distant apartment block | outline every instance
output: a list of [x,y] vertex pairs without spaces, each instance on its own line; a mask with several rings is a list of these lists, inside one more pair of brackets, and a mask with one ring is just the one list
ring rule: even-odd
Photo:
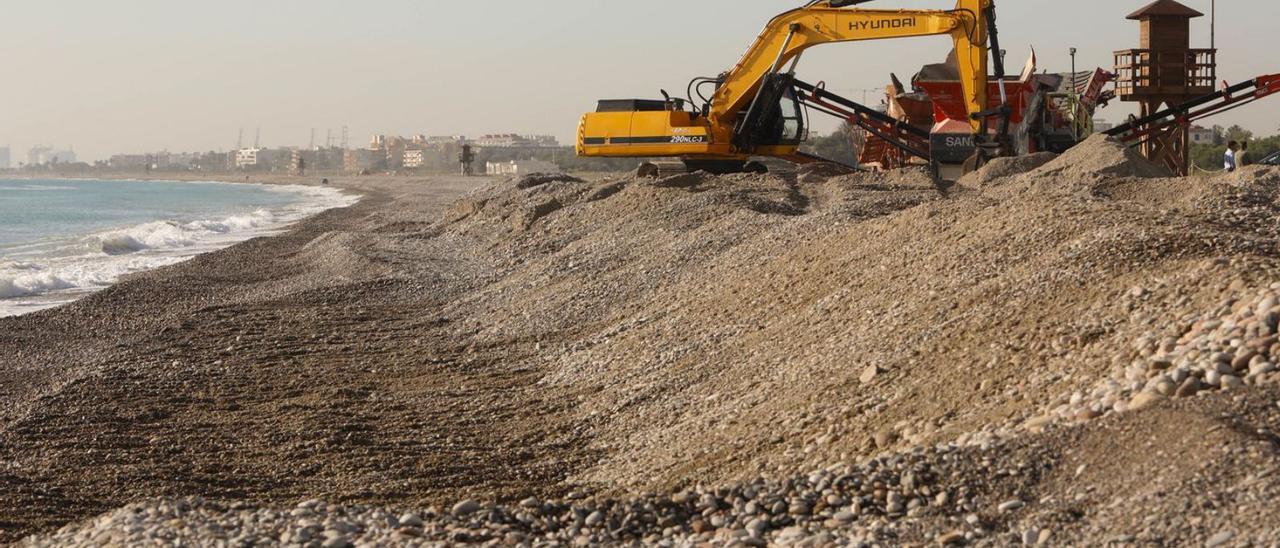
[[524,137],[528,141],[537,147],[556,147],[560,146],[556,137],[549,135],[529,135]]
[[344,161],[344,171],[351,173],[361,173],[379,171],[386,169],[386,163],[387,157],[385,151],[382,150],[360,149],[346,151]]
[[160,153],[156,159],[156,164],[158,169],[183,170],[193,169],[195,165],[199,163],[200,155],[195,153]]
[[108,161],[108,166],[113,169],[129,171],[136,171],[149,169],[152,163],[152,156],[143,154],[123,154],[111,156]]
[[421,149],[408,149],[404,151],[402,164],[404,168],[413,169],[421,168],[426,162],[425,151]]
[[560,146],[555,136],[543,135],[492,134],[491,134],[476,139],[475,144],[483,148],[530,148],[553,147]]
[[234,164],[235,156],[235,152],[206,152],[208,153],[197,154],[195,159],[191,165],[191,169],[196,171],[215,172],[224,171],[229,169]]
[[0,170],[6,170],[11,168],[11,151],[10,147],[6,146],[7,147],[0,147]]
[[258,169],[270,169],[275,156],[274,151],[262,148],[249,148],[237,150],[235,154],[235,167],[238,169],[253,170]]
[[536,173],[558,173],[562,171],[558,166],[549,162],[533,159],[528,160],[519,160],[507,162],[486,162],[486,174],[493,176],[521,176]]
[[74,163],[78,160],[74,151],[69,149],[65,150],[58,150],[52,147],[37,145],[29,150],[27,157],[27,166],[40,166],[54,164],[61,164]]
[[455,145],[467,142],[466,136],[431,136],[426,138],[425,144],[429,146],[439,147],[449,145]]
[[1192,126],[1189,132],[1190,142],[1195,145],[1213,145],[1215,142],[1215,134],[1213,130],[1199,126]]
[[[152,170],[167,171],[180,171],[199,170],[203,164],[203,155],[198,153],[174,153],[164,151],[155,153],[139,154],[119,154],[111,156],[104,165],[111,169],[121,171],[148,171]],[[225,169],[225,159],[220,167]]]
[[302,171],[309,173],[333,171],[341,171],[344,167],[344,151],[337,147],[318,147],[311,149],[298,149],[290,151],[288,170],[296,173]]
[[520,136],[512,134],[492,134],[481,136],[476,142],[477,146],[492,148],[507,148],[519,146],[520,141]]

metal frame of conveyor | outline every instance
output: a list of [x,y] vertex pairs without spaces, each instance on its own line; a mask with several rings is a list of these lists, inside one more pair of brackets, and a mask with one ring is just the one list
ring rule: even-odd
[[929,161],[929,132],[838,95],[826,90],[824,84],[813,85],[796,79],[793,84],[798,91],[797,95],[806,106],[823,113],[846,120],[888,143],[907,154]]
[[1221,90],[1166,109],[1142,118],[1133,119],[1127,123],[1102,133],[1119,138],[1132,146],[1137,146],[1157,136],[1163,132],[1182,126],[1188,125],[1195,121],[1234,110],[1274,94],[1280,93],[1280,74],[1267,75],[1226,87]]

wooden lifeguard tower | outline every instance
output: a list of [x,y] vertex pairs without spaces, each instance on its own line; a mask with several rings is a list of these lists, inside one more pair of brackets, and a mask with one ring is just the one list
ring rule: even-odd
[[[1216,49],[1191,49],[1190,21],[1204,14],[1173,0],[1157,0],[1127,17],[1141,22],[1141,48],[1115,52],[1116,94],[1123,101],[1140,103],[1141,118],[1215,92],[1216,79]],[[1190,121],[1185,120],[1153,135],[1141,144],[1142,153],[1149,159],[1167,167],[1176,174],[1186,175],[1189,168],[1188,156]]]

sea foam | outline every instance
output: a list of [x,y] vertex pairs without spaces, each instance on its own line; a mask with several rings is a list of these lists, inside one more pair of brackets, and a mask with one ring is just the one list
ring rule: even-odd
[[250,214],[236,215],[216,220],[200,220],[184,223],[172,221],[158,221],[146,223],[120,230],[105,232],[91,236],[91,241],[96,241],[101,251],[109,255],[120,255],[133,253],[145,250],[162,250],[187,248],[196,246],[214,237],[272,227],[278,222],[276,216],[268,210],[260,209]]
[[351,205],[359,199],[333,189],[298,186],[266,186],[271,191],[299,195],[303,200],[273,210],[263,209],[216,218],[188,221],[160,220],[88,235],[78,241],[55,247],[56,253],[43,257],[29,257],[24,253],[22,261],[0,262],[0,316],[25,312],[72,300],[78,295],[107,287],[124,275],[177,263],[198,254],[228,246],[253,237],[271,234],[301,219],[328,209]]
[[0,298],[13,298],[30,296],[47,292],[73,288],[74,284],[51,273],[42,272],[7,276],[0,273]]

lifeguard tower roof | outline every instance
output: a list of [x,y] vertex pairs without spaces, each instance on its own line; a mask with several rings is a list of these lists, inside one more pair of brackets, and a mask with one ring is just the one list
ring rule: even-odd
[[1204,14],[1173,0],[1157,0],[1133,13],[1126,17],[1131,20],[1141,20],[1153,17],[1180,17],[1193,18],[1202,17]]

